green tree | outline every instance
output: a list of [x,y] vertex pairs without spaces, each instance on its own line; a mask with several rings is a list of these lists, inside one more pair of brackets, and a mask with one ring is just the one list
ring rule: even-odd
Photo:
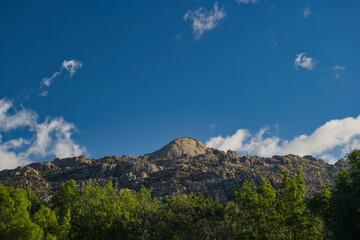
[[330,202],[331,212],[331,216],[326,220],[329,226],[329,230],[331,230],[335,239],[358,239],[360,235],[360,150],[354,150],[346,156],[350,166],[350,170],[348,171],[342,169],[338,175],[335,186],[332,191]]
[[28,198],[25,190],[6,187],[0,184],[0,239],[9,240],[23,239],[28,240],[43,239],[43,230],[36,224],[32,222],[30,217],[29,210],[31,207],[31,202]]
[[75,181],[71,179],[71,181],[63,185],[54,195],[51,202],[52,202],[55,213],[57,217],[57,221],[59,225],[59,231],[57,234],[59,239],[67,239],[71,238],[69,232],[72,226],[71,225],[72,216],[75,216],[79,214],[80,198],[79,193]]
[[302,179],[300,170],[296,172],[298,173],[293,178],[289,178],[289,172],[283,172],[283,179],[279,190],[277,196],[277,211],[281,216],[282,227],[284,230],[282,233],[282,237],[285,239],[321,239],[323,236],[323,224],[321,220],[310,212],[305,203],[303,199],[305,194],[305,181]]
[[269,181],[262,179],[259,187],[254,187],[251,183],[247,181],[243,184],[242,188],[234,191],[234,201],[238,203],[239,209],[239,213],[237,221],[237,230],[240,237],[244,237],[253,239],[257,238],[270,239],[273,234],[274,236],[273,230],[275,230],[279,227],[272,226],[277,223],[275,220],[277,214],[275,206],[276,195],[276,191],[271,185]]
[[81,189],[76,190],[74,183],[69,189],[68,185],[64,187],[61,195],[57,195],[57,199],[63,199],[58,202],[57,208],[60,216],[64,216],[68,221],[70,227],[68,233],[69,239],[149,239],[155,233],[152,229],[156,222],[155,215],[159,202],[151,197],[150,191],[142,187],[138,192],[134,193],[128,190],[119,193],[116,186],[114,187],[111,181],[103,187],[90,181]]
[[241,237],[245,236],[251,239],[321,239],[323,235],[322,221],[313,215],[306,206],[303,199],[305,192],[305,183],[301,176],[301,172],[299,170],[294,178],[290,178],[288,172],[283,172],[283,179],[278,192],[274,189],[269,181],[263,179],[259,187],[253,187],[249,182],[245,182],[242,188],[234,191],[234,199],[240,208],[238,220],[239,236]]
[[79,191],[79,203],[77,206],[77,212],[72,212],[71,224],[72,226],[70,234],[71,238],[76,239],[109,239],[114,238],[114,225],[121,216],[121,208],[119,202],[119,196],[110,182],[104,188],[90,181]]
[[316,193],[310,198],[308,199],[306,203],[308,207],[313,214],[321,219],[322,219],[324,226],[324,238],[327,239],[331,239],[333,235],[332,236],[332,231],[329,230],[332,224],[331,220],[332,216],[331,217],[332,212],[331,205],[331,190],[332,184],[327,184],[329,185],[324,186],[322,190],[320,192]]
[[175,198],[166,199],[161,206],[160,213],[160,221],[161,229],[158,238],[163,239],[216,239],[223,235],[222,228],[224,226],[221,222],[224,215],[224,206],[216,199],[206,198],[200,194],[196,195],[192,193],[188,196],[179,196]]
[[48,240],[57,239],[58,234],[61,238],[61,226],[58,225],[57,218],[55,214],[51,209],[46,206],[42,204],[41,203],[40,209],[36,212],[34,214],[33,218],[33,222],[40,226],[44,232],[44,239]]

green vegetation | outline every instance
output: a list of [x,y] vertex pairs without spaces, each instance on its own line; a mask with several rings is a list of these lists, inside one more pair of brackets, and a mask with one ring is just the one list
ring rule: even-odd
[[233,201],[224,205],[215,200],[198,195],[182,196],[161,201],[151,197],[151,190],[143,188],[137,192],[125,191],[120,193],[111,181],[104,187],[89,181],[82,189],[77,187],[75,181],[71,181],[63,185],[55,194],[50,203],[42,202],[30,190],[16,189],[0,185],[0,238],[5,240],[28,239],[357,239],[360,234],[360,150],[355,150],[347,156],[351,167],[349,171],[343,170],[339,173],[335,186],[325,186],[322,191],[316,194],[309,199],[304,200],[305,188],[305,183],[299,170],[292,179],[287,172],[283,172],[283,179],[279,189],[275,190],[269,181],[264,178],[259,186],[254,186],[246,181],[241,188],[235,189]]
[[332,239],[359,239],[360,233],[360,150],[354,150],[346,156],[350,165],[350,170],[348,171],[342,169],[339,173],[334,187],[329,186],[325,186],[322,191],[316,194],[309,200],[308,205],[312,212],[321,217],[327,230],[327,238]]

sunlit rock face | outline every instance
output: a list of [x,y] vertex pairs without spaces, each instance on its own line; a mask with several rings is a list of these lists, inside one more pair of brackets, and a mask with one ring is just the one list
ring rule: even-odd
[[152,158],[177,158],[186,155],[190,157],[195,157],[197,156],[205,153],[207,148],[203,143],[196,139],[191,138],[187,137],[182,137],[174,140],[169,143],[159,150],[156,151],[148,155]]

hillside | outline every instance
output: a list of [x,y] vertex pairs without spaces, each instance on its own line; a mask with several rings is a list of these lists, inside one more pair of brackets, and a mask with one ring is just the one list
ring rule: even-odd
[[282,171],[289,170],[291,177],[298,169],[302,171],[303,177],[306,182],[307,195],[317,192],[325,185],[334,182],[337,174],[342,167],[348,168],[348,163],[344,160],[340,160],[333,166],[311,156],[300,157],[295,155],[275,156],[268,158],[253,156],[241,156],[233,151],[224,152],[213,148],[208,148],[202,143],[195,139],[185,137],[176,139],[159,150],[152,153],[137,157],[126,155],[121,157],[115,156],[109,156],[98,159],[92,159],[82,156],[70,158],[56,159],[51,162],[40,162],[10,170],[4,170],[0,172],[0,182],[8,186],[23,187],[31,187],[36,194],[43,199],[49,199],[54,191],[58,189],[60,185],[74,178],[80,187],[88,180],[99,183],[103,183],[110,179],[121,189],[139,190],[142,185],[148,188],[153,187],[153,196],[161,198],[173,197],[178,195],[201,192],[205,197],[213,197],[218,196],[221,202],[227,202],[231,199],[234,187],[240,187],[245,180],[258,184],[260,180],[265,175],[275,187],[279,186]]

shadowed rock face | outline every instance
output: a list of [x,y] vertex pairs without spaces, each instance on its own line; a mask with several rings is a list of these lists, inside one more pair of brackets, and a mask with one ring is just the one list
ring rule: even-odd
[[207,148],[204,144],[195,139],[186,137],[176,139],[157,151],[137,158],[129,155],[121,156],[109,156],[99,159],[90,159],[84,156],[61,159],[56,159],[51,162],[32,163],[24,167],[19,167],[15,169],[0,171],[0,181],[3,185],[25,188],[30,186],[40,198],[49,200],[54,192],[64,183],[72,179],[76,181],[79,187],[83,186],[88,180],[102,184],[106,183],[110,178],[121,189],[139,190],[142,185],[148,188],[153,187],[153,196],[160,198],[174,197],[180,195],[187,195],[191,192],[201,193],[206,197],[219,197],[220,201],[225,203],[231,200],[234,187],[240,187],[246,179],[254,184],[259,184],[264,175],[277,189],[280,185],[282,177],[281,171],[289,171],[291,177],[300,169],[306,184],[307,196],[319,191],[325,185],[334,182],[341,167],[348,168],[348,163],[344,160],[340,160],[333,166],[311,156],[300,157],[295,155],[275,156],[268,158],[247,155],[241,156],[231,150],[226,152],[211,148]]
[[207,148],[203,143],[198,140],[192,138],[186,137],[182,137],[174,140],[169,143],[159,150],[156,151],[148,155],[153,159],[158,158],[178,158],[183,156],[186,155],[190,157],[195,157],[197,156],[205,153]]

